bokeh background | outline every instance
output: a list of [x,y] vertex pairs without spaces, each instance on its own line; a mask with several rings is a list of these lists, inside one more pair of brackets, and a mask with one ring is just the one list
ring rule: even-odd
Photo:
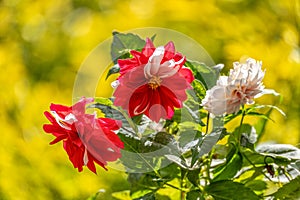
[[[299,0],[216,0],[212,1],[208,0],[163,0],[93,0],[89,1],[79,0],[0,0],[0,7],[0,162],[0,199],[85,199],[100,189],[105,189],[105,193],[98,199],[109,199],[110,192],[127,189],[126,174],[112,170],[106,172],[98,167],[98,176],[85,169],[81,174],[73,168],[60,144],[52,146],[47,145],[54,138],[42,132],[42,125],[47,122],[43,114],[52,102],[70,105],[72,101],[72,90],[77,71],[84,59],[94,47],[110,36],[113,30],[122,31],[145,27],[162,27],[176,30],[193,38],[206,49],[216,63],[225,63],[228,71],[233,62],[248,55],[263,62],[263,67],[267,70],[264,82],[266,87],[276,89],[283,97],[281,103],[278,98],[265,97],[260,100],[276,104],[287,114],[286,118],[274,112],[271,116],[276,123],[268,123],[265,135],[261,140],[297,145],[300,141],[300,37],[300,5]],[[97,95],[106,95],[110,89],[104,87]]]

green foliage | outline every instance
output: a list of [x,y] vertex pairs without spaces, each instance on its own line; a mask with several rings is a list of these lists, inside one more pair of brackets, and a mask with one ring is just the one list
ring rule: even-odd
[[215,85],[217,80],[219,76],[219,69],[217,68],[209,67],[203,63],[202,63],[195,61],[188,61],[190,60],[186,61],[185,65],[193,71],[196,81],[196,82],[200,81],[206,89],[210,89],[211,88]]
[[299,188],[300,182],[300,176],[298,176],[298,177],[292,180],[288,183],[286,184],[282,187],[276,192],[273,194],[271,195],[276,199],[287,199],[291,200],[298,199],[300,198],[300,192]]
[[206,191],[209,195],[213,196],[215,200],[241,200],[239,199],[248,200],[259,200],[262,198],[258,196],[252,191],[241,183],[235,182],[228,180],[221,180],[223,181],[219,181],[211,183],[210,185],[206,187]]
[[235,176],[238,171],[242,168],[243,158],[241,154],[242,153],[239,153],[237,148],[235,147],[233,147],[226,157],[226,162],[222,165],[216,168],[214,174],[215,174],[215,178],[214,176],[213,181],[217,181],[231,179]]
[[129,58],[130,56],[130,51],[133,50],[140,50],[144,47],[145,43],[145,40],[142,39],[137,35],[130,33],[125,34],[117,32],[113,32],[113,41],[111,47],[111,53],[112,61],[116,64],[117,64],[117,60],[120,59]]

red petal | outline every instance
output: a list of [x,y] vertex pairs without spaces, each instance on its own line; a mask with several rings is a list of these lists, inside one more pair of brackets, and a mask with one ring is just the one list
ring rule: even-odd
[[[144,85],[135,90],[133,94],[131,96],[129,100],[129,110],[130,116],[136,116],[141,114],[145,112],[145,110],[148,110],[151,97],[151,94],[147,93],[149,92],[149,88],[147,84],[145,85]],[[150,91],[151,93],[151,90]]]
[[82,98],[76,103],[71,107],[72,111],[75,115],[83,115],[85,112],[85,108],[86,104],[93,102],[95,100],[92,98],[83,98],[85,97]]
[[187,68],[182,68],[177,72],[182,76],[190,83],[194,80],[194,78],[193,74],[191,70]]
[[42,126],[44,127],[43,128],[46,133],[51,133],[56,136],[59,135],[67,135],[67,130],[60,127],[59,125],[46,124]]
[[132,56],[134,56],[136,60],[135,67],[137,67],[143,64],[146,64],[147,62],[146,60],[146,63],[143,59],[143,57],[144,55],[140,52],[133,50],[130,51],[130,52]]
[[186,79],[178,74],[176,74],[170,77],[166,77],[168,78],[163,79],[162,85],[170,90],[175,93],[176,93],[177,90],[183,90],[183,91],[187,89],[187,87],[188,89],[190,84],[186,81]]
[[163,62],[173,59],[175,52],[175,48],[174,43],[170,41],[171,42],[169,42],[164,46],[165,50],[164,57],[162,61],[161,62],[161,63],[165,63]]
[[120,129],[120,128],[122,125],[122,121],[112,119],[106,118],[98,118],[97,120],[101,127],[106,127],[111,130],[116,130]]
[[[164,97],[163,102],[165,106],[165,107],[170,106],[179,108],[180,106],[181,108],[181,102],[177,97],[175,93],[174,95],[174,91],[173,93],[169,88],[162,86],[160,87],[162,94],[163,92],[165,99]],[[183,92],[185,92],[184,90]]]
[[120,157],[119,151],[120,152],[119,148],[111,141],[114,136],[113,140],[120,140],[115,133],[107,129],[105,134],[103,134],[103,130],[98,129],[88,133],[90,137],[85,137],[83,141],[88,151],[95,159],[96,160],[104,164],[105,166],[107,163],[107,161],[114,161]]
[[122,149],[124,148],[124,144],[118,136],[117,134],[111,131],[105,131],[105,134],[108,140],[113,143],[113,144],[119,148],[123,148]]
[[49,121],[53,124],[57,124],[56,120],[52,115],[50,112],[46,111],[45,110],[44,114]]
[[[173,58],[175,62],[179,62],[181,59],[182,61],[179,63],[180,69],[186,61],[186,58],[181,55],[183,54],[177,53],[176,53]],[[182,60],[183,57],[185,59]]]
[[[161,104],[161,100],[162,102],[161,96],[159,92],[159,89],[157,89],[153,91],[153,95],[151,99],[151,103],[149,107],[149,113],[148,117],[152,120],[156,122],[159,122],[160,118],[165,118],[166,116],[166,111],[162,105]],[[163,93],[162,95],[164,95]]]
[[93,173],[97,174],[95,165],[93,161],[94,161],[93,157],[88,153],[88,161],[87,165],[88,169],[90,169]]
[[138,65],[138,63],[136,59],[137,58],[134,58],[130,59],[120,59],[118,60],[118,64],[120,67],[120,74],[123,75],[125,74],[130,70],[134,68]]
[[63,118],[68,114],[71,112],[71,107],[68,107],[63,105],[55,104],[51,104],[50,106],[50,110],[53,111],[55,111],[59,116]]
[[64,135],[60,135],[62,136],[59,136],[49,143],[51,145],[55,144],[61,141],[62,140],[66,139],[67,137]]
[[145,48],[143,48],[141,53],[147,58],[148,58],[152,55],[155,50],[155,47],[152,42],[149,38],[146,38],[146,43],[144,47]]
[[83,170],[83,166],[84,164],[83,162],[84,148],[80,148],[76,146],[72,145],[72,142],[68,140],[65,140],[64,143],[64,148],[66,151],[68,155],[70,160],[72,163],[75,169],[77,167],[79,172]]

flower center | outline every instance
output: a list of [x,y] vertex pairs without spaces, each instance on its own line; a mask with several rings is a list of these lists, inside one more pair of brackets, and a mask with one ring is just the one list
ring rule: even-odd
[[148,84],[150,88],[155,90],[158,86],[159,87],[162,81],[160,77],[156,76],[152,76],[148,83]]

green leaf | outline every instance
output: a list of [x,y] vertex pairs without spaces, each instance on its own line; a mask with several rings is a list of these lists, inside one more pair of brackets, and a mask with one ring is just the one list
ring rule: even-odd
[[102,111],[105,115],[105,117],[114,119],[122,121],[122,129],[126,130],[126,133],[132,136],[136,136],[138,132],[138,129],[136,125],[131,119],[122,109],[118,109],[118,108],[114,106],[111,100],[106,98],[98,98],[97,97],[96,102],[97,103],[89,105],[89,108],[96,108]]
[[204,99],[204,98],[206,94],[206,88],[207,86],[201,81],[205,81],[204,80],[200,81],[202,80],[195,79],[192,83],[192,86],[195,92],[195,93],[199,99]]
[[190,169],[187,173],[187,177],[188,179],[193,185],[198,186],[200,183],[200,176],[199,178],[200,171],[200,167],[199,169],[191,170]]
[[268,119],[264,118],[260,119],[255,125],[255,129],[256,127],[258,137],[257,138],[257,142],[259,142],[259,141],[263,135],[265,130],[265,128],[268,122],[269,117],[273,109],[272,108],[268,110],[265,114],[265,115],[267,118]]
[[266,114],[253,111],[249,112],[247,112],[246,115],[255,116],[262,118],[266,120],[270,120],[274,122],[274,120],[273,120],[268,116],[270,115],[266,115]]
[[153,43],[157,35],[155,33],[154,35],[150,37],[150,39]]
[[98,192],[94,194],[87,199],[88,200],[96,200],[100,192]]
[[163,177],[158,177],[156,173],[152,172],[147,172],[149,173],[129,173],[128,176],[128,182],[130,183],[131,187],[131,197],[135,199],[135,198],[139,198],[143,197],[148,194],[155,194],[155,196],[157,196],[156,191],[157,191],[162,188],[164,188],[165,183],[169,181],[169,179],[161,178]]
[[194,145],[191,149],[192,153],[191,163],[190,167],[193,168],[194,166],[201,157],[206,154],[210,152],[220,138],[222,134],[223,129],[221,130],[216,130],[216,132],[213,132],[205,136],[198,139],[198,143]]
[[276,192],[271,195],[272,196],[276,199],[288,199],[292,200],[299,199],[300,197],[300,187],[299,189],[300,181],[300,176],[298,176],[298,177],[292,180],[288,183],[286,184],[282,187]]
[[192,70],[196,79],[200,81],[206,89],[210,89],[211,88],[215,85],[219,75],[219,70],[207,66],[203,63],[202,63],[195,61],[188,60],[185,62],[185,66],[186,66]]
[[119,132],[119,137],[124,143],[125,148],[121,151],[122,155],[120,159],[126,168],[127,172],[143,172],[156,171],[160,169],[161,167],[166,166],[171,163],[165,157],[166,154],[173,154],[178,152],[173,136],[165,132],[160,132],[152,134],[148,136],[145,136],[141,138],[135,137],[131,137],[126,134]]
[[149,193],[143,196],[138,198],[134,198],[133,200],[155,200],[156,198],[155,197],[155,193]]
[[277,110],[281,115],[285,117],[286,115],[281,109],[276,106],[272,105],[256,105],[256,106],[252,108],[254,109],[258,109],[269,108]]
[[193,190],[189,192],[188,192],[186,196],[186,200],[204,200],[202,197],[201,191],[199,190]]
[[252,126],[249,124],[242,124],[242,125],[237,127],[234,131],[231,137],[230,138],[231,141],[235,142],[236,139],[235,139],[240,133],[241,135],[241,137],[240,142],[241,146],[252,149],[254,149],[254,144],[256,143],[257,139],[256,129]]
[[[288,158],[274,154],[262,153],[257,152],[252,150],[248,148],[243,148],[242,150],[242,154],[250,160],[252,164],[265,166],[263,165],[275,163],[279,165],[283,165],[285,166],[291,163],[292,162],[290,158]],[[244,163],[243,163],[245,167],[246,166],[251,165],[247,160],[246,158]]]
[[116,64],[112,66],[109,70],[105,79],[106,81],[110,75],[115,74],[120,72],[120,66],[117,64]]
[[198,124],[194,122],[190,121],[185,121],[181,123],[178,126],[178,127],[180,131],[181,132],[192,131],[196,132],[194,131],[199,131],[201,130],[201,126]]
[[200,157],[210,152],[215,144],[217,143],[222,135],[223,131],[223,129],[215,130],[215,132],[213,132],[205,136],[204,137],[202,142],[200,146],[200,149],[198,157]]
[[230,180],[224,180],[220,181],[214,182],[206,187],[205,186],[205,191],[209,194],[214,197],[215,200],[260,200],[261,198],[248,188],[243,185],[242,183],[234,182]]
[[97,97],[98,98],[94,98],[94,100],[95,102],[103,105],[112,106],[113,104],[113,103],[109,98]]
[[169,164],[168,166],[164,167],[159,170],[159,173],[164,180],[169,181],[175,178],[179,178],[180,170],[180,168],[174,163]]
[[300,159],[300,149],[289,144],[260,144],[256,149],[258,152],[263,153],[276,157],[280,156],[288,159],[295,160],[295,161]]
[[130,190],[123,190],[125,191],[116,192],[112,193],[112,197],[113,197],[119,200],[132,200],[132,198],[130,196]]
[[175,163],[182,168],[187,169],[189,169],[189,167],[185,160],[185,159],[175,155],[174,155],[169,154],[165,155],[165,157],[174,163]]
[[184,102],[182,110],[181,117],[181,122],[189,120],[189,121],[193,121],[201,125],[201,126],[205,126],[201,119],[201,115],[200,108],[201,108],[200,104],[200,100],[194,92],[193,90],[189,90],[188,89],[187,94],[188,99]]
[[242,114],[242,110],[239,110],[237,113],[231,114],[226,115],[224,119],[224,124],[226,124],[237,117]]
[[234,148],[233,148],[226,158],[226,163],[221,166],[217,169],[215,170],[219,172],[216,173],[216,175],[213,180],[213,181],[217,181],[230,179],[234,177],[239,170],[241,169],[243,161],[242,156],[238,151],[238,149]]
[[138,35],[130,33],[125,33],[113,32],[113,41],[111,47],[111,56],[114,63],[115,64],[117,64],[117,60],[120,59],[129,58],[130,56],[130,51],[133,50],[141,50],[145,45],[145,40],[141,39]]
[[149,153],[148,154],[140,152],[144,149],[143,147],[143,143],[139,140],[137,138],[131,137],[126,136],[128,135],[119,134],[119,136],[124,143],[125,148],[121,151],[122,155],[120,159],[123,164],[126,168],[127,173],[128,172],[141,172],[154,171],[160,168],[161,160],[160,162],[160,157],[162,157],[162,155],[157,155]]
[[183,131],[181,129],[180,134],[178,141],[179,142],[179,146],[182,148],[182,152],[185,152],[191,150],[191,148],[197,145],[198,145],[200,139],[201,141],[202,136],[201,132],[198,132],[192,129],[188,129]]
[[244,185],[254,191],[262,191],[266,189],[267,189],[267,183],[265,181],[259,180],[253,180],[248,182]]
[[139,190],[135,192],[131,195],[131,198],[135,200],[150,200],[155,199],[154,196],[154,194],[152,190],[147,189],[145,190]]

